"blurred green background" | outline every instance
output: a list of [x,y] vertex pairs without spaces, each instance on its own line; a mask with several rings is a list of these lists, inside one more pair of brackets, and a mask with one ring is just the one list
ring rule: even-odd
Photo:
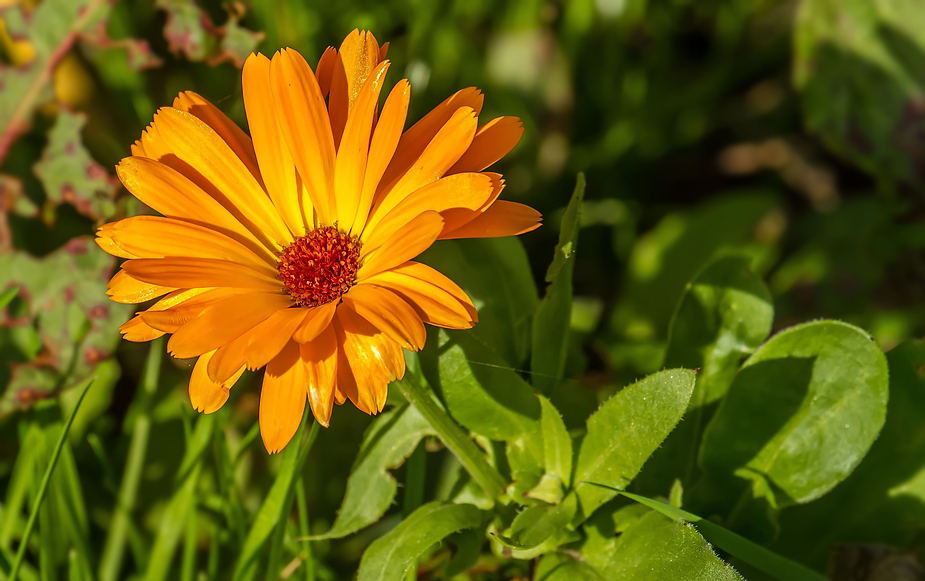
[[[20,289],[0,319],[0,490],[6,490],[6,511],[16,490],[13,468],[28,447],[39,467],[60,416],[57,393],[65,410],[74,402],[72,386],[95,373],[99,377],[70,437],[74,447],[67,478],[77,479],[85,500],[71,510],[76,529],[60,533],[84,538],[90,552],[102,553],[121,476],[136,451],[129,446],[142,423],[150,433],[119,579],[148,559],[145,544],[160,526],[195,418],[185,394],[189,362],[166,361],[157,385],[145,391],[141,372],[149,347],[121,342],[116,330],[132,309],[107,301],[104,288],[115,263],[91,242],[94,226],[140,210],[115,179],[113,170],[160,106],[169,106],[179,90],[196,90],[245,127],[239,67],[249,52],[295,47],[312,63],[354,28],[365,28],[390,45],[391,85],[404,75],[413,85],[410,119],[418,118],[459,88],[476,85],[487,94],[483,116],[517,115],[526,127],[521,144],[496,167],[506,178],[505,196],[541,210],[547,225],[521,238],[538,290],[558,238],[557,226],[579,171],[588,176],[580,246],[575,272],[569,381],[553,397],[570,426],[580,423],[605,395],[661,366],[670,317],[687,282],[713,257],[733,250],[748,253],[773,292],[776,330],[811,318],[838,318],[868,329],[885,350],[925,332],[925,230],[922,226],[925,141],[925,6],[919,0],[473,0],[311,1],[73,0],[0,0],[2,66],[0,70],[0,288]],[[325,531],[333,518],[368,418],[347,405],[335,411],[331,428],[320,433],[303,480],[313,529]],[[225,488],[216,480],[202,500],[200,521],[191,534],[202,561],[234,554],[234,532],[221,526]],[[276,463],[257,445],[247,448],[232,477],[241,483],[240,510],[254,512],[271,484]],[[236,387],[219,423],[232,446],[253,441],[258,385],[251,376]],[[346,578],[366,545],[399,518],[394,516],[346,541],[315,543],[326,579]],[[489,563],[484,578],[516,578],[528,569]],[[0,530],[0,548],[8,549],[21,523]],[[506,359],[517,370],[528,364],[515,352]],[[66,569],[68,552],[50,557]],[[815,560],[824,559],[827,547],[813,548]]]

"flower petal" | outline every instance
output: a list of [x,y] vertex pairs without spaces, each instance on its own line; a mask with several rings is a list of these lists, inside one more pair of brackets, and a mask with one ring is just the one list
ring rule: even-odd
[[126,304],[132,304],[145,302],[176,290],[176,287],[170,287],[155,285],[138,280],[132,277],[122,270],[119,270],[110,281],[108,285],[107,295],[115,302]]
[[441,234],[440,239],[479,238],[500,237],[518,235],[534,230],[540,226],[542,218],[541,214],[531,207],[518,203],[503,200],[499,200],[471,221],[454,230]]
[[301,422],[306,402],[305,366],[301,362],[298,344],[291,342],[268,364],[261,391],[258,416],[261,436],[267,451],[272,454],[281,451],[290,441],[295,434]]
[[344,305],[354,310],[357,314],[371,323],[380,331],[388,336],[406,349],[417,351],[423,347],[426,340],[426,330],[420,317],[408,303],[393,292],[385,288],[367,284],[358,284],[343,296]]
[[400,346],[350,309],[339,309],[337,313],[337,323],[335,327],[340,345],[340,358],[338,362],[338,386],[360,410],[370,414],[375,414],[381,411],[385,405],[388,383],[403,376],[405,369],[405,362]]
[[166,296],[146,310],[138,313],[142,320],[148,325],[160,331],[172,333],[185,324],[197,317],[207,307],[228,297],[246,292],[240,289],[224,288],[197,288],[179,290]]
[[290,298],[285,295],[268,293],[246,293],[225,298],[204,309],[198,317],[187,323],[174,332],[168,343],[168,351],[178,358],[193,357],[217,348],[237,338],[278,311],[289,307],[292,303]]
[[335,146],[339,147],[348,116],[358,99],[362,88],[380,61],[380,49],[377,41],[371,32],[354,29],[344,40],[337,52],[337,57],[334,64],[329,100],[330,121],[333,132]]
[[298,237],[305,234],[307,224],[312,216],[312,208],[310,199],[300,199],[301,189],[297,181],[296,169],[279,125],[270,84],[270,60],[262,54],[252,53],[245,62],[242,74],[242,88],[249,129],[251,133],[258,163],[270,198],[293,236]]
[[155,329],[147,324],[142,320],[141,315],[136,315],[131,319],[119,327],[119,330],[125,340],[136,342],[146,342],[163,336],[165,332]]
[[323,97],[328,97],[330,91],[331,83],[334,67],[337,57],[337,52],[334,48],[329,46],[325,50],[320,58],[316,68],[316,77]]
[[282,291],[283,284],[277,279],[237,263],[224,260],[201,258],[147,258],[128,260],[121,267],[132,277],[147,283],[180,288],[209,287],[229,287],[259,289],[270,291]]
[[171,108],[161,108],[155,116],[154,125],[173,154],[202,176],[204,182],[198,182],[214,198],[218,200],[256,235],[273,248],[292,241],[291,235],[260,183],[253,176],[242,161],[210,126],[191,114]]
[[503,116],[492,120],[478,128],[472,143],[465,153],[447,173],[451,174],[465,172],[479,172],[501,159],[515,147],[523,135],[523,124],[518,117]]
[[227,400],[229,396],[230,389],[240,377],[244,370],[243,366],[225,382],[214,382],[208,377],[207,368],[215,351],[210,351],[200,356],[193,369],[189,385],[189,396],[193,408],[200,412],[209,414],[219,410]]
[[328,427],[335,398],[335,388],[337,377],[337,338],[334,328],[329,325],[313,341],[300,344],[300,353],[305,367],[308,398],[314,418],[324,427]]
[[389,237],[381,246],[362,258],[362,264],[358,272],[358,281],[362,281],[367,278],[401,264],[415,257],[431,246],[442,231],[443,225],[443,219],[437,212],[429,211],[421,214],[406,224],[406,226]]
[[331,225],[336,218],[336,203],[333,190],[334,178],[335,148],[330,123],[322,94],[315,76],[310,67],[299,53],[290,49],[279,51],[271,60],[270,77],[273,100],[278,113],[279,125],[297,169],[308,190],[315,210],[322,225]]
[[258,369],[264,366],[279,353],[292,338],[293,334],[307,316],[309,309],[305,308],[289,308],[277,312],[249,332],[246,354],[246,361],[249,369]]
[[334,316],[338,303],[335,301],[320,306],[307,308],[307,312],[305,318],[293,334],[293,339],[298,342],[303,343],[310,342],[320,335],[330,324]]
[[388,288],[407,301],[418,313],[425,323],[440,327],[455,329],[470,329],[478,319],[476,310],[468,296],[451,280],[429,266],[414,262],[408,262],[400,266],[367,279],[363,282]]

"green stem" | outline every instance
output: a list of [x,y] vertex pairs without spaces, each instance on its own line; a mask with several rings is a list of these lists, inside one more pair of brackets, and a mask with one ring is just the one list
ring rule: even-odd
[[[402,519],[406,518],[423,503],[426,472],[426,451],[422,440],[406,462],[405,484],[402,511]],[[417,577],[417,567],[412,567],[407,574],[407,581],[414,581]]]
[[507,485],[499,472],[487,462],[484,454],[476,445],[437,403],[413,375],[409,373],[401,380],[395,383],[405,397],[424,417],[436,431],[441,440],[456,457],[471,476],[491,497],[498,497]]
[[164,350],[163,339],[158,339],[151,344],[141,379],[141,395],[136,404],[139,411],[134,424],[125,468],[111,525],[106,540],[100,562],[99,577],[100,581],[116,581],[119,577],[129,525],[130,515],[134,508],[145,460],[151,426],[150,403],[158,387],[161,364]]
[[28,543],[51,478],[61,453],[67,440],[67,436],[83,400],[93,383],[93,379],[91,379],[81,393],[63,428],[41,482],[35,499],[35,503],[30,514],[7,581],[16,581],[18,574],[23,562]]
[[311,546],[311,542],[308,538],[310,534],[305,488],[303,479],[299,478],[297,482],[296,498],[300,529],[300,534],[303,538],[303,557],[305,581],[315,581],[314,561]]

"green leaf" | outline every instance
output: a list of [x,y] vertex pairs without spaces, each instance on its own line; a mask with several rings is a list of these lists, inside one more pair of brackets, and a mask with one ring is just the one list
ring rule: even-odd
[[588,564],[569,554],[549,553],[542,558],[537,566],[534,578],[537,581],[607,581],[604,576]]
[[440,502],[433,502],[421,506],[391,531],[371,544],[363,554],[358,573],[357,581],[403,581],[417,559],[431,546],[457,531],[479,526],[481,521],[481,513],[475,506],[463,504],[459,505]]
[[704,434],[699,460],[704,467],[719,474],[736,475],[752,479],[774,497],[768,498],[777,506],[808,502],[822,495],[848,476],[870,447],[884,422],[888,393],[888,372],[886,358],[871,337],[861,329],[841,322],[819,321],[797,326],[781,332],[766,343],[744,364]]
[[19,291],[18,287],[12,287],[0,292],[0,309],[5,308],[17,295]]
[[465,332],[498,354],[506,365],[520,367],[528,356],[531,343],[530,326],[538,301],[536,287],[525,250],[518,237],[507,237],[448,241],[433,245],[420,257],[420,261],[432,266],[456,282],[471,298],[478,310],[479,321],[474,328]]
[[544,461],[547,473],[556,475],[566,489],[571,485],[572,459],[573,455],[572,442],[561,416],[558,411],[549,400],[542,396],[539,396],[541,408],[541,426],[543,435]]
[[349,477],[345,495],[333,526],[326,533],[311,538],[315,539],[338,538],[346,536],[376,522],[389,509],[397,490],[397,482],[389,471],[400,466],[416,448],[418,444],[425,436],[437,434],[417,409],[408,404],[383,414],[374,420],[366,432]]
[[675,369],[655,373],[625,388],[608,400],[587,421],[587,433],[582,442],[575,472],[575,487],[580,503],[580,516],[582,521],[589,516],[601,505],[615,496],[615,492],[587,483],[598,483],[620,490],[633,480],[649,457],[677,424],[686,409],[693,390],[696,376],[692,370]]
[[572,281],[585,186],[584,174],[579,174],[575,189],[561,222],[560,233],[553,260],[546,274],[546,280],[549,284],[544,298],[539,304],[535,314],[532,328],[531,377],[532,384],[541,392],[546,393],[558,385],[563,376],[568,349],[572,299]]
[[789,560],[710,521],[676,507],[642,496],[621,491],[619,493],[672,519],[681,520],[694,524],[707,539],[718,547],[746,563],[782,581],[824,581],[825,577],[798,563]]
[[428,378],[439,390],[451,415],[466,428],[489,439],[509,441],[522,438],[525,452],[539,468],[543,462],[543,446],[540,425],[540,406],[531,386],[492,352],[465,332],[440,330],[438,341],[438,357],[435,374],[432,369],[433,349],[421,354],[422,365]]
[[922,153],[917,132],[923,116],[916,104],[925,90],[925,77],[921,73],[925,63],[925,45],[921,33],[925,23],[925,6],[917,0],[810,0],[801,3],[796,20],[795,34],[794,83],[801,95],[806,124],[809,130],[819,135],[828,147],[879,179],[881,184],[892,188],[897,180],[922,187]]
[[671,323],[665,363],[668,368],[682,367],[699,370],[694,390],[685,419],[656,453],[641,478],[647,489],[665,490],[676,477],[690,484],[695,478],[694,470],[702,432],[715,409],[715,403],[725,395],[743,359],[759,347],[771,332],[773,311],[771,295],[764,282],[750,270],[751,259],[740,254],[718,258],[700,272],[688,286],[678,305]]
[[156,6],[167,13],[167,20],[164,31],[170,50],[175,54],[183,54],[188,60],[201,61],[214,65],[227,61],[240,68],[249,54],[255,52],[265,33],[252,31],[242,27],[238,23],[243,15],[239,7],[229,7],[228,21],[222,26],[216,26],[207,13],[200,9],[195,0],[157,0]]
[[606,581],[663,581],[669,579],[673,581],[739,581],[743,578],[730,566],[717,557],[710,546],[694,527],[684,522],[673,521],[656,512],[651,512],[637,521],[621,534],[606,566],[600,568]]
[[528,507],[517,515],[512,522],[508,532],[509,537],[498,537],[499,541],[512,549],[511,556],[518,559],[531,559],[550,551],[563,544],[579,539],[580,535],[569,530],[568,525],[573,519],[578,509],[576,495],[569,495],[563,502],[555,506],[543,505]]

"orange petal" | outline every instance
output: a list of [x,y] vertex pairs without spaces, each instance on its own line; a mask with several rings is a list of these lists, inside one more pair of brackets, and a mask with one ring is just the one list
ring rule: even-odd
[[542,215],[532,208],[523,204],[503,200],[499,200],[471,221],[450,232],[444,232],[439,238],[444,239],[475,238],[503,237],[522,234],[533,230],[541,226]]
[[501,159],[515,147],[523,135],[523,125],[519,118],[506,116],[494,119],[478,128],[472,143],[465,153],[448,172],[449,174],[464,172],[479,172]]
[[364,283],[385,287],[393,291],[408,302],[418,313],[425,323],[440,327],[455,329],[470,329],[477,320],[477,313],[470,299],[453,281],[432,268],[416,262],[409,262],[368,279]]
[[443,229],[443,220],[437,212],[428,211],[421,214],[406,224],[406,226],[391,236],[377,249],[361,258],[362,264],[358,272],[358,281],[362,281],[371,276],[399,265],[415,257],[431,246]]
[[262,183],[253,144],[250,137],[218,108],[201,96],[191,91],[180,92],[173,102],[173,108],[190,113],[207,123],[228,145],[247,167],[258,182]]
[[274,313],[291,305],[291,299],[286,295],[267,293],[247,293],[228,297],[204,309],[199,316],[175,331],[168,343],[168,351],[178,358],[193,357],[222,346],[230,342],[268,318]]
[[349,232],[353,231],[353,226],[361,196],[369,149],[374,116],[378,103],[379,94],[389,66],[389,62],[383,62],[376,67],[363,85],[357,100],[350,112],[344,130],[343,138],[337,151],[335,173],[335,192],[338,200],[337,209],[339,227]]
[[328,46],[325,50],[320,58],[316,68],[316,76],[322,95],[326,98],[330,91],[332,76],[337,55],[337,51],[332,47]]
[[332,326],[328,327],[312,341],[300,345],[300,353],[305,367],[308,398],[314,418],[324,427],[328,427],[335,398],[335,388],[337,376],[337,341],[336,334]]
[[319,220],[324,225],[331,225],[336,218],[336,202],[333,191],[334,177],[335,149],[330,123],[322,94],[315,76],[310,67],[299,53],[291,49],[285,49],[273,56],[270,68],[270,77],[274,103],[279,116],[279,124],[297,169],[307,188]]
[[306,402],[306,386],[305,367],[301,362],[298,344],[291,342],[268,364],[261,391],[259,407],[259,422],[261,437],[268,452],[272,454],[281,451],[290,441],[295,434],[301,422]]
[[139,256],[130,252],[125,249],[120,247],[113,239],[113,232],[116,222],[112,222],[103,225],[98,228],[95,241],[100,248],[105,252],[111,255],[123,258],[138,258]]
[[207,307],[218,301],[234,295],[246,292],[239,289],[223,288],[212,289],[206,288],[178,290],[168,295],[146,310],[139,313],[142,320],[148,325],[160,331],[173,333],[183,325],[194,319]]
[[222,260],[203,258],[147,258],[128,260],[121,267],[133,278],[152,284],[182,288],[207,287],[230,287],[260,289],[271,291],[282,291],[283,284],[277,279],[237,263]]
[[279,353],[292,338],[293,334],[307,316],[309,309],[305,308],[289,308],[277,312],[249,332],[246,356],[248,368],[257,369],[264,366]]
[[236,218],[218,201],[210,196],[197,185],[176,170],[160,162],[140,157],[130,157],[122,160],[116,169],[117,174],[124,185],[137,199],[165,216],[182,219],[194,223],[213,228],[235,239],[266,258],[272,259],[273,255],[241,221]]
[[230,389],[240,377],[244,370],[243,365],[234,375],[224,382],[214,382],[208,377],[207,369],[214,352],[210,351],[201,355],[194,366],[189,385],[189,395],[192,406],[198,411],[209,414],[219,410],[227,400],[229,396]]
[[340,345],[340,358],[338,362],[338,385],[358,408],[371,415],[380,412],[385,405],[388,383],[403,376],[405,369],[404,357],[400,346],[378,330],[370,323],[349,309],[338,309],[336,328]]
[[119,329],[124,339],[133,342],[146,342],[164,336],[164,332],[153,328],[146,324],[142,319],[140,315],[137,315],[119,327]]
[[130,276],[121,269],[113,276],[108,285],[107,295],[115,302],[126,304],[141,303],[158,297],[175,290],[175,288],[156,285],[140,281]]
[[448,98],[417,122],[402,135],[398,147],[385,175],[382,182],[388,184],[394,181],[407,171],[421,155],[425,149],[441,129],[461,107],[470,107],[477,115],[481,110],[484,98],[481,92],[472,86],[461,90]]
[[246,368],[246,360],[245,355],[248,342],[249,331],[229,342],[223,345],[214,351],[214,355],[209,362],[207,369],[209,379],[218,383],[226,381],[238,371]]
[[269,195],[285,223],[294,237],[303,236],[306,230],[306,222],[304,218],[302,203],[308,203],[306,214],[310,217],[312,213],[310,200],[299,200],[301,191],[298,185],[295,167],[279,126],[270,85],[270,61],[262,54],[252,53],[245,62],[242,74],[242,87],[249,128],[252,136],[257,159]]
[[386,184],[384,188],[380,185],[381,192],[371,214],[370,222],[375,223],[414,191],[441,178],[470,146],[476,129],[477,121],[473,110],[468,107],[461,107],[440,130],[418,158],[404,174],[390,182],[383,180]]
[[337,52],[337,57],[334,64],[329,101],[330,118],[335,145],[339,146],[349,114],[359,97],[362,88],[380,61],[380,51],[378,43],[371,32],[354,29],[345,39]]
[[492,176],[498,174],[461,173],[442,178],[416,191],[403,200],[377,223],[370,223],[363,232],[363,246],[369,250],[379,247],[383,242],[417,216],[426,211],[443,212],[450,209],[478,210],[493,194],[496,184]]
[[388,289],[366,284],[359,284],[350,289],[343,297],[344,304],[403,347],[410,350],[421,350],[426,340],[426,331],[420,317],[407,302]]
[[262,258],[235,240],[213,229],[172,218],[153,216],[133,216],[105,226],[100,229],[100,238],[105,230],[109,238],[115,245],[135,258],[194,257],[215,259],[236,262],[272,277],[277,273],[276,261],[270,262]]
[[374,131],[370,146],[360,199],[354,223],[354,230],[358,232],[363,229],[381,179],[392,158],[401,137],[407,115],[410,98],[410,85],[406,79],[402,79],[394,87],[387,98]]
[[293,334],[293,339],[300,343],[305,343],[313,340],[323,332],[330,324],[334,316],[337,306],[337,302],[335,301],[316,307],[309,307],[303,321]]

